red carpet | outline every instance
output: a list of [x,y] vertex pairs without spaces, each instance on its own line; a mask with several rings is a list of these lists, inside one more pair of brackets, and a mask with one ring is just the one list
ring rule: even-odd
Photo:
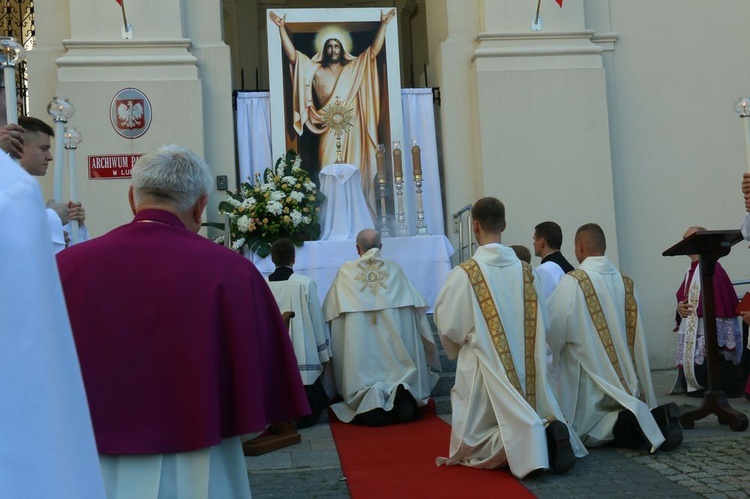
[[427,497],[432,499],[463,497],[494,497],[523,498],[535,497],[506,470],[481,470],[460,466],[435,466],[435,457],[448,455],[450,432],[450,426],[428,409],[424,411],[422,420],[410,423],[374,428],[338,422],[331,411],[330,425],[352,499],[374,498]]

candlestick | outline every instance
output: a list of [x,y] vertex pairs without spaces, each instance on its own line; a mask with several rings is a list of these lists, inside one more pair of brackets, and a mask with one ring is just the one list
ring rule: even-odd
[[381,214],[381,218],[379,226],[379,230],[382,237],[391,237],[390,231],[388,227],[388,223],[386,207],[386,180],[384,177],[378,178],[379,184],[380,210]]
[[404,207],[403,202],[403,177],[398,174],[395,178],[396,191],[397,195],[398,206],[397,221],[397,228],[396,232],[398,236],[408,236],[408,228],[405,219]]
[[739,115],[743,124],[744,132],[746,159],[746,168],[747,172],[750,172],[750,98],[743,98],[741,97],[735,105],[735,110]]
[[399,141],[394,141],[392,145],[393,166],[394,170],[394,177],[403,177],[402,160],[402,156],[401,145]]
[[422,183],[423,183],[421,171],[419,175],[415,174],[414,176],[414,180],[416,188],[417,214],[417,236],[431,235],[427,230],[427,226],[424,221],[424,212],[422,194]]
[[0,38],[0,64],[3,68],[3,72],[5,88],[6,110],[6,119],[7,124],[18,124],[18,115],[16,91],[16,79],[15,75],[17,64],[23,61],[25,57],[25,52],[23,46],[16,40],[12,37],[4,36]]
[[414,140],[413,145],[411,149],[413,166],[413,172],[415,176],[417,175],[422,176],[421,157],[421,153],[420,148],[416,140]]
[[[64,146],[68,153],[69,188],[70,202],[78,202],[77,189],[77,175],[75,165],[75,153],[77,146],[82,140],[82,136],[75,127],[66,127],[64,133]],[[70,236],[72,245],[77,244],[79,239],[79,223],[76,219],[70,221],[71,232]]]
[[60,202],[62,197],[63,172],[64,162],[63,156],[64,136],[64,128],[69,118],[74,115],[75,109],[68,99],[55,96],[47,107],[48,114],[52,115],[55,126],[55,143],[54,166],[53,191],[53,196],[54,200]]
[[385,178],[385,167],[384,154],[385,148],[383,144],[379,144],[376,154],[377,174],[379,178]]

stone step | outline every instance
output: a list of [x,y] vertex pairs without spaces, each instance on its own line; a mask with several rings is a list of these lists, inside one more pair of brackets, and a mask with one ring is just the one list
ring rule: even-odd
[[443,372],[455,372],[457,364],[457,359],[449,359],[444,351],[440,351],[439,354],[440,362]]
[[432,392],[432,396],[449,395],[455,383],[455,372],[444,372],[439,374],[439,378],[437,383],[435,387]]
[[440,415],[447,414],[451,414],[452,412],[450,397],[449,395],[440,395],[438,396],[434,396],[431,398],[435,401],[436,414]]

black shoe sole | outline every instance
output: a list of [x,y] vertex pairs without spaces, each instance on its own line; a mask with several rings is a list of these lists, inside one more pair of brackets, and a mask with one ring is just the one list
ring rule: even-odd
[[683,439],[682,429],[679,423],[679,416],[680,414],[678,406],[673,402],[655,408],[652,412],[653,416],[665,439],[664,443],[659,448],[659,450],[666,451],[670,451],[676,448],[682,443]]
[[567,426],[560,421],[552,421],[545,429],[549,459],[550,469],[551,473],[559,474],[569,471],[575,465],[575,456],[570,441],[570,435]]

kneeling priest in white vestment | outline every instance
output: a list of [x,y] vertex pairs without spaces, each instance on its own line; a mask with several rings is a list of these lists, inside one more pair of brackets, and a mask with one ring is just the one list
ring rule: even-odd
[[505,227],[505,206],[494,197],[477,200],[472,210],[474,235],[480,246],[471,259],[464,262],[450,272],[435,305],[435,319],[442,344],[450,358],[457,358],[456,382],[451,394],[453,414],[449,458],[437,458],[437,464],[460,465],[489,469],[508,466],[514,476],[521,478],[538,469],[561,473],[573,467],[576,458],[587,454],[583,445],[568,427],[548,380],[546,361],[546,313],[540,292],[539,278],[529,265],[518,259],[513,249],[501,244],[501,234]]
[[678,423],[679,410],[674,402],[657,407],[651,378],[647,349],[632,280],[620,273],[605,255],[606,243],[602,229],[597,224],[586,224],[578,229],[575,239],[575,253],[581,267],[562,277],[549,302],[550,326],[548,341],[552,350],[555,364],[559,366],[559,399],[564,413],[585,445],[594,447],[609,443],[619,447],[671,450],[682,442],[682,431]]
[[330,322],[334,372],[337,391],[344,400],[331,406],[335,413],[342,422],[352,422],[376,426],[398,422],[406,422],[419,418],[417,407],[426,404],[438,378],[427,366],[440,370],[438,354],[425,313],[428,305],[397,264],[380,256],[380,235],[374,229],[365,229],[357,235],[358,260],[344,263],[339,270],[324,301],[323,310],[326,321]]

